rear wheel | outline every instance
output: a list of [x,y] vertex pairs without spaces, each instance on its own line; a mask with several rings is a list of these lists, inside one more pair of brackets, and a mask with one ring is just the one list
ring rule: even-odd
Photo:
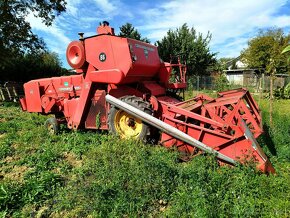
[[[142,120],[131,115],[124,111],[119,109],[114,106],[112,106],[109,112],[108,118],[109,130],[111,133],[119,135],[122,138],[133,138],[145,141],[147,140],[150,134],[150,130],[148,125],[143,122],[142,121]],[[136,108],[137,108],[142,111],[151,115],[152,114],[152,110],[150,108],[150,103],[146,102],[141,98],[134,96],[125,96],[120,99],[121,100]]]
[[53,118],[48,118],[45,123],[45,126],[50,134],[57,134],[59,131],[59,124],[56,118],[52,117]]

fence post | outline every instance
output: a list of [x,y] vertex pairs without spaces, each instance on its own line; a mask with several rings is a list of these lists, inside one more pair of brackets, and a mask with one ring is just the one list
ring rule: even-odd
[[258,105],[261,106],[261,101],[263,89],[262,84],[262,74],[259,78],[259,86],[258,84],[259,92],[259,101]]
[[14,97],[18,97],[18,95],[16,91],[15,84],[12,88],[14,95]]
[[12,101],[12,97],[9,89],[6,85],[6,90],[10,101],[11,99]]
[[265,88],[265,75],[266,74],[262,73],[262,92],[264,92]]
[[5,99],[2,87],[0,87],[0,100],[2,101],[6,100]]
[[199,84],[200,80],[198,79],[201,77],[197,76],[197,93],[199,93]]

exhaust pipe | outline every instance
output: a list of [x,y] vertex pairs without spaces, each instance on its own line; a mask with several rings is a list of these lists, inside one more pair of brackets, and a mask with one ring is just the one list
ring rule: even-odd
[[208,153],[213,154],[218,158],[234,165],[237,164],[235,160],[215,150],[201,142],[195,139],[183,132],[164,122],[138,109],[114,97],[110,95],[106,95],[106,100],[107,102],[128,113],[155,127],[164,132],[188,144],[196,147],[203,151],[207,152]]

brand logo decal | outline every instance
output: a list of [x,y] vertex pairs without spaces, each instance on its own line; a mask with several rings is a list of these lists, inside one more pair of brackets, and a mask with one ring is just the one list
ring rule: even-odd
[[154,48],[151,47],[138,44],[135,44],[135,47],[138,48],[144,49],[144,54],[146,59],[148,59],[149,50],[151,52],[154,52]]
[[106,54],[103,52],[99,54],[99,60],[102,62],[106,61]]

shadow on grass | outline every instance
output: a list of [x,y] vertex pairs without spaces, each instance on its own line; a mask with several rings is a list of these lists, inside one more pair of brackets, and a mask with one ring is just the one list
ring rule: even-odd
[[7,107],[21,107],[19,102],[17,101],[15,102],[11,101],[7,102],[9,101],[1,101],[0,104],[0,106]]
[[277,151],[275,147],[274,143],[271,137],[269,132],[270,128],[267,124],[264,124],[263,126],[264,134],[262,136],[263,140],[267,146],[270,152],[273,156],[276,156],[277,155]]

